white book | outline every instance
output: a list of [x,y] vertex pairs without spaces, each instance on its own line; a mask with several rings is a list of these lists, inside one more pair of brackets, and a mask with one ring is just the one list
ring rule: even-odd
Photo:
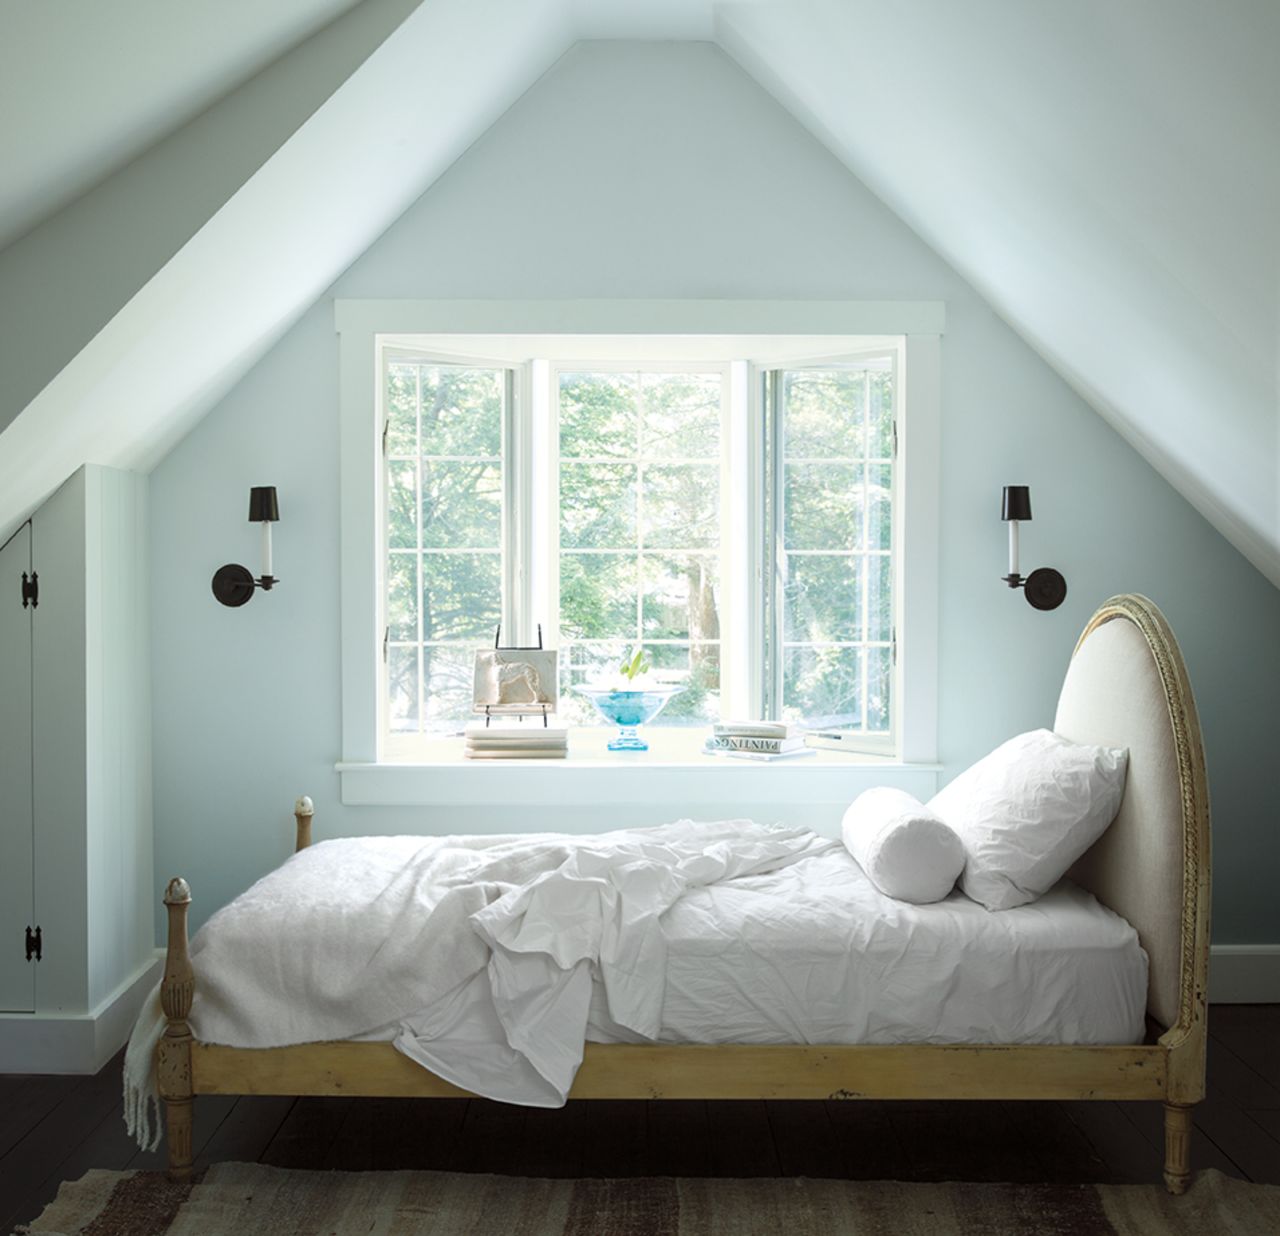
[[557,736],[562,740],[567,740],[568,724],[551,718],[545,726],[541,718],[537,717],[522,722],[518,721],[492,719],[487,726],[484,719],[473,720],[465,725],[464,734],[469,738],[473,736],[483,736],[491,738],[528,738]]
[[780,738],[734,734],[736,735],[713,735],[706,740],[707,749],[751,751],[773,754],[785,753],[805,747],[805,737],[798,735],[786,738]]
[[727,721],[713,725],[713,732],[718,737],[749,737],[783,739],[802,735],[804,731],[800,727],[781,722],[757,721]]
[[704,753],[715,758],[761,762],[772,762],[812,756],[818,754],[813,748],[804,747],[786,752],[774,753],[734,750],[722,750],[710,748],[704,748]]
[[547,747],[531,748],[479,749],[468,747],[464,752],[464,757],[470,759],[543,759],[566,758],[567,748],[551,748]]

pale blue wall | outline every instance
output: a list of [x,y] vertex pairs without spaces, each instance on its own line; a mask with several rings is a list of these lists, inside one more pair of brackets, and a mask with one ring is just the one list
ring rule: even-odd
[[[291,846],[290,802],[302,790],[316,798],[320,833],[489,830],[520,825],[585,829],[672,815],[679,805],[557,811],[348,809],[338,803],[339,714],[337,356],[332,297],[938,299],[948,304],[943,357],[940,751],[949,776],[1014,732],[1051,721],[1060,680],[1077,633],[1099,601],[1118,591],[1143,591],[1163,607],[1184,646],[1204,723],[1216,816],[1215,938],[1231,942],[1280,940],[1280,914],[1259,872],[1278,869],[1280,841],[1269,773],[1272,687],[1280,678],[1280,595],[1038,359],[964,283],[790,117],[716,49],[702,44],[591,44],[578,47],[487,134],[356,264],[152,475],[156,874],[184,874],[194,883],[197,922],[284,856]],[[275,483],[283,506],[275,544],[281,587],[236,612],[216,605],[209,593],[209,575],[222,561],[256,560],[256,533],[243,518],[248,486]],[[997,516],[1000,486],[1013,480],[1033,486],[1037,519],[1024,531],[1024,565],[1055,564],[1069,580],[1068,602],[1053,614],[1039,614],[1002,586],[1006,533]]]

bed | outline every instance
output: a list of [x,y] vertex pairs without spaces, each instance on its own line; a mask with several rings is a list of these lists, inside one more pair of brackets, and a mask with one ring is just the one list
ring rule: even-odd
[[[1128,748],[1129,770],[1120,811],[1110,828],[1069,873],[1075,889],[1049,894],[1078,901],[1036,913],[1076,914],[1081,933],[1072,966],[1103,964],[1133,999],[1136,955],[1145,962],[1145,993],[1102,1038],[1117,1037],[1119,1042],[959,1042],[953,1026],[936,1042],[879,1042],[861,1021],[852,1042],[625,1042],[595,1015],[595,1037],[616,1040],[587,1042],[568,1097],[576,1099],[1141,1099],[1163,1102],[1166,1134],[1165,1183],[1173,1194],[1187,1189],[1192,1106],[1204,1095],[1206,1027],[1205,993],[1209,929],[1209,806],[1199,725],[1183,661],[1167,622],[1150,600],[1128,594],[1107,601],[1090,620],[1075,648],[1058,703],[1053,729],[1070,740]],[[156,1051],[156,1075],[166,1114],[169,1172],[179,1180],[191,1174],[192,1103],[197,1094],[456,1097],[470,1094],[384,1041],[336,1041],[267,1048],[232,1047],[195,1040],[189,1023],[196,980],[187,939],[188,885],[174,878],[167,887],[168,947],[160,998],[166,1025]],[[297,851],[311,845],[312,815],[306,803],[297,811]],[[1097,972],[1070,970],[1067,992],[1098,986]],[[678,1030],[683,1040],[698,1038],[695,1013]]]

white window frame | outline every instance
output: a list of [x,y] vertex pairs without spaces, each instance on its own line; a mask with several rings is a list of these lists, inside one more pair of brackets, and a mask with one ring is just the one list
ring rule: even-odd
[[[899,784],[918,793],[930,793],[936,772],[938,597],[938,507],[940,408],[940,341],[946,313],[940,302],[494,301],[338,301],[334,304],[339,346],[341,488],[342,750],[338,763],[344,804],[506,803],[517,793],[530,803],[566,801],[565,776],[576,784],[571,800],[602,802],[652,793],[654,762],[547,762],[552,766],[487,768],[483,778],[454,755],[415,765],[382,762],[379,716],[381,638],[378,598],[382,555],[378,494],[382,462],[380,400],[381,351],[409,334],[485,340],[509,336],[699,336],[745,340],[789,335],[814,344],[811,356],[830,355],[865,337],[904,337],[898,396],[909,410],[900,427],[895,521],[901,519],[897,644],[904,673],[897,713],[902,721],[896,758],[877,761],[837,756],[789,764],[758,766],[699,759],[659,762],[671,774],[657,780],[688,804],[725,801],[720,785],[752,780],[752,802],[824,802],[868,784]],[[518,396],[521,432],[530,432],[537,413],[537,367]],[[516,565],[518,587],[528,587],[527,563]],[[731,368],[731,381],[751,385],[743,367]],[[466,347],[458,359],[477,363],[481,354]]]

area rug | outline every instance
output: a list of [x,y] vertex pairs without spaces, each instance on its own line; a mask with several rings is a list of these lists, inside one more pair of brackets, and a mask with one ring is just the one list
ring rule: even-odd
[[1175,1199],[1158,1186],[861,1182],[792,1178],[719,1179],[661,1178],[559,1180],[417,1171],[349,1173],[282,1170],[258,1164],[215,1164],[196,1185],[173,1185],[162,1174],[91,1171],[78,1181],[63,1184],[56,1199],[28,1231],[63,1236],[477,1236],[774,1236],[1150,1236],[1157,1234],[1271,1236],[1280,1231],[1280,1187],[1244,1183],[1213,1171],[1200,1172],[1188,1194]]

